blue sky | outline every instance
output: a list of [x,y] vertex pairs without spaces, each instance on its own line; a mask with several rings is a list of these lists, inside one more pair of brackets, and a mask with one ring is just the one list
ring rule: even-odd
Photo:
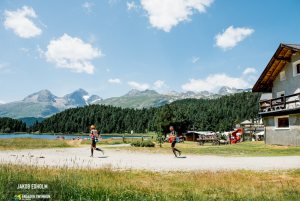
[[251,88],[271,58],[280,43],[300,44],[299,37],[300,28],[296,19],[300,2],[296,0],[283,1],[247,1],[233,0],[229,1],[213,0],[140,0],[129,1],[119,0],[81,1],[77,0],[56,2],[50,1],[10,1],[2,0],[0,6],[0,103],[20,100],[32,93],[45,89],[50,90],[54,95],[61,96],[80,88],[104,98],[120,96],[135,88],[140,90],[154,89],[161,93],[171,90],[180,92],[190,90],[197,92],[205,90],[216,92],[222,85],[239,88]]

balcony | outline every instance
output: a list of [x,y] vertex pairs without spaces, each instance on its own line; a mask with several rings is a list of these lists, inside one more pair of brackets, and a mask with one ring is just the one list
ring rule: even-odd
[[295,93],[295,94],[284,96],[267,100],[263,100],[259,101],[260,111],[260,113],[265,113],[277,111],[295,109],[300,109],[300,93]]

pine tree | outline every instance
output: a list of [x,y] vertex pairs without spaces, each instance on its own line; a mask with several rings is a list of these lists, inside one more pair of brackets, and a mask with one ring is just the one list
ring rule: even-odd
[[162,145],[165,141],[165,135],[162,130],[163,129],[159,129],[159,131],[157,131],[157,134],[156,141],[159,146],[162,147]]
[[155,124],[156,131],[160,131],[164,133],[165,134],[169,132],[169,128],[175,121],[173,111],[170,105],[169,104],[165,104],[162,108],[162,109],[158,115],[156,119]]

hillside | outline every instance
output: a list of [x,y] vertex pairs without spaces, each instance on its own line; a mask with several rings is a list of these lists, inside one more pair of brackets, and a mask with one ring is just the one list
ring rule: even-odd
[[221,96],[217,94],[211,94],[208,96],[201,94],[196,94],[193,92],[178,93],[174,91],[169,91],[164,94],[160,94],[153,90],[137,91],[139,90],[133,89],[126,94],[120,97],[109,98],[104,100],[96,101],[92,104],[98,104],[111,105],[124,108],[136,108],[140,109],[144,108],[157,107],[161,106],[165,104],[174,102],[174,101],[188,98],[201,99],[213,99]]
[[94,101],[103,99],[98,96],[94,95],[90,96],[89,97],[88,92],[82,89],[78,89],[72,93],[66,95],[62,97],[58,97],[54,95],[48,90],[42,90],[38,92],[32,94],[24,98],[23,100],[4,104],[0,104],[0,117],[9,117],[17,119],[27,117],[47,117],[64,110],[69,108],[80,107],[90,104]]
[[[73,133],[88,132],[91,124],[95,125],[96,129],[103,133],[120,133],[129,132],[132,130],[137,133],[142,133],[148,131],[154,131],[154,125],[157,115],[163,106],[157,108],[141,109],[133,109],[93,104],[88,106],[69,109],[54,115],[38,124],[35,124],[33,130],[38,130],[41,132],[52,132]],[[171,104],[172,109],[175,117],[175,121],[174,125],[178,131],[185,131],[189,129],[194,125],[200,130],[213,130],[228,131],[234,128],[236,119],[244,120],[258,117],[258,103],[261,93],[243,92],[228,96],[223,96],[217,99],[188,99],[176,101]]]
[[22,123],[26,123],[26,127],[32,126],[36,121],[40,122],[44,120],[46,118],[40,118],[42,117],[37,118],[33,117],[27,117],[18,119],[17,120],[24,122]]

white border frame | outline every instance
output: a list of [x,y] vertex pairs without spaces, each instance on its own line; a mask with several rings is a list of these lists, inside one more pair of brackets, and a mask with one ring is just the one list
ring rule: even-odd
[[[278,116],[274,117],[275,129],[276,130],[290,130],[290,126],[291,126],[290,124],[290,120],[289,115],[284,115],[286,116]],[[289,127],[278,127],[278,118],[286,118],[287,117],[289,121]]]

